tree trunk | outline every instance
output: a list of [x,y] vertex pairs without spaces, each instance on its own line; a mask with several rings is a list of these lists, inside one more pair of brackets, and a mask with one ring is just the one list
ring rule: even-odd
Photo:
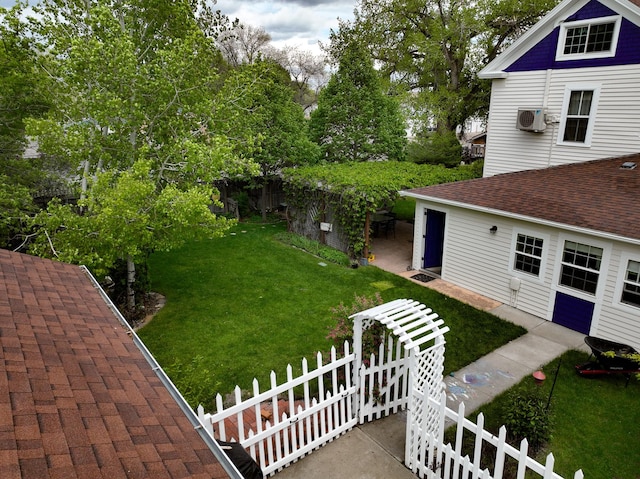
[[127,258],[127,289],[126,287],[127,295],[127,308],[130,313],[134,311],[136,306],[135,293],[134,287],[135,277],[135,264],[130,254]]
[[268,188],[268,184],[266,180],[263,182],[262,189],[262,203],[261,207],[262,213],[262,221],[265,222],[267,221],[267,208]]

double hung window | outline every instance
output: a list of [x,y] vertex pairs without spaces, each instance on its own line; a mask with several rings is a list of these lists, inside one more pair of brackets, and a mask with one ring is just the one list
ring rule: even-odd
[[584,143],[586,139],[590,118],[590,112],[594,92],[589,90],[583,91],[571,91],[568,108],[566,116],[566,122],[564,132],[563,141],[577,142]]
[[620,299],[622,303],[640,307],[640,261],[629,260],[627,266],[623,282],[621,298]]
[[543,239],[520,233],[518,233],[516,239],[513,269],[536,276],[540,275],[542,261],[543,247]]
[[562,112],[563,112],[560,124],[560,133],[558,137],[558,143],[562,145],[586,147],[590,146],[595,122],[596,113],[600,90],[600,85],[596,84],[574,84],[566,86]]
[[603,248],[592,246],[572,241],[565,241],[562,259],[560,278],[560,284],[592,295],[596,294],[602,260]]

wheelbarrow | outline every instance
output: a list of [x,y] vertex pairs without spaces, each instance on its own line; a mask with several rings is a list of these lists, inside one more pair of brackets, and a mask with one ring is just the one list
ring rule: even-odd
[[[584,340],[587,345],[591,349],[592,353],[589,361],[580,365],[575,366],[577,373],[586,377],[593,377],[614,374],[623,374],[627,376],[627,385],[632,374],[640,374],[640,363],[631,359],[631,355],[637,354],[637,351],[632,347],[628,345],[607,340],[592,336],[587,336]],[[595,358],[594,362],[590,359]]]

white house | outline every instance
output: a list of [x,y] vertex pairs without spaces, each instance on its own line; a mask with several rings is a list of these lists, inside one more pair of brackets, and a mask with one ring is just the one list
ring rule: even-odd
[[[640,72],[640,1],[636,0],[565,0],[478,74],[481,78],[492,79],[492,89],[484,176],[627,154],[640,151],[640,91],[638,79]],[[528,125],[528,120],[537,123]]]
[[434,271],[447,281],[576,330],[640,347],[640,132],[640,0],[565,0],[479,74],[493,80],[485,161],[484,178],[405,191],[400,194],[417,199],[413,268]]

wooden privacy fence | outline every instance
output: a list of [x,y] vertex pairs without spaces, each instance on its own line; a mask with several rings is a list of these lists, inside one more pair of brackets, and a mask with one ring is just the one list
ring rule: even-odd
[[[554,458],[550,453],[544,466],[528,456],[528,446],[525,439],[518,450],[506,443],[506,429],[502,427],[497,437],[485,430],[482,413],[475,424],[464,418],[464,403],[457,412],[447,407],[443,381],[444,335],[448,330],[438,316],[425,306],[410,300],[397,300],[354,315],[354,350],[346,342],[341,356],[332,348],[326,365],[321,353],[317,353],[315,369],[310,370],[306,359],[302,360],[301,374],[294,378],[292,366],[288,366],[285,383],[278,385],[275,373],[271,373],[269,390],[261,393],[258,381],[254,379],[252,397],[243,400],[240,388],[235,388],[235,404],[225,408],[221,395],[216,396],[216,413],[205,413],[202,407],[198,407],[198,416],[203,425],[214,438],[223,441],[238,441],[259,464],[265,476],[270,476],[361,423],[380,418],[403,409],[407,409],[407,429],[405,441],[405,465],[421,478],[436,479],[503,479],[507,469],[515,470],[517,479],[536,477],[544,479],[564,479],[554,472]],[[384,324],[392,334],[369,359],[362,359],[362,331],[376,321]],[[455,444],[444,443],[444,428],[449,423],[456,424]],[[470,435],[473,439],[473,456],[463,455],[463,445]],[[574,479],[584,479],[580,470],[573,475]]]

